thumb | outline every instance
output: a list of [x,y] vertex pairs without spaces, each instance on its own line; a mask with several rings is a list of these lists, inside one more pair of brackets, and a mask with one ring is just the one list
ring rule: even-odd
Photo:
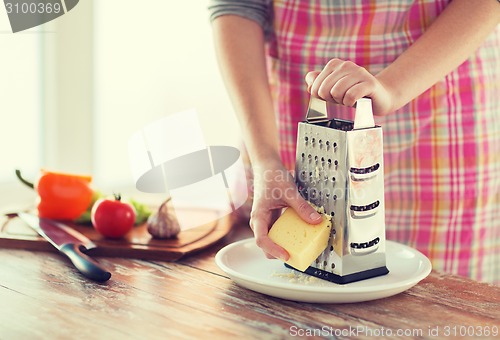
[[294,209],[301,218],[303,220],[308,223],[313,224],[317,224],[322,221],[322,217],[310,204],[298,194],[293,198],[289,199],[287,203],[288,203],[290,207]]
[[311,71],[306,74],[305,79],[307,86],[307,90],[310,94],[310,91],[314,81],[320,73],[320,71]]

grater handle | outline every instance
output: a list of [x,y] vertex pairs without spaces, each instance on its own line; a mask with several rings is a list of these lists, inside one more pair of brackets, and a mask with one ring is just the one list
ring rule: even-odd
[[319,123],[328,121],[327,107],[327,103],[323,99],[311,96],[310,98],[309,105],[305,120],[309,123]]
[[356,101],[356,108],[354,122],[354,129],[371,128],[375,126],[372,109],[372,102],[370,98],[364,98],[360,99]]

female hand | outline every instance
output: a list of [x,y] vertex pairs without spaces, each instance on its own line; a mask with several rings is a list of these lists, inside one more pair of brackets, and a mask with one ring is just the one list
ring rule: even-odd
[[284,261],[288,261],[289,255],[286,250],[273,242],[268,236],[268,231],[272,225],[281,214],[281,209],[288,206],[294,209],[304,221],[313,224],[319,223],[322,219],[319,213],[305,200],[301,196],[298,191],[291,173],[283,167],[280,161],[274,161],[262,164],[254,167],[254,198],[250,222],[250,226],[254,232],[256,243],[264,252],[268,258],[278,258]]
[[305,79],[308,86],[308,90],[312,96],[318,97],[330,102],[352,107],[359,98],[368,97],[372,99],[373,110],[376,115],[385,115],[393,110],[394,99],[388,87],[364,68],[350,61],[346,61],[339,59],[332,59],[327,64],[322,71],[313,71],[308,73]]

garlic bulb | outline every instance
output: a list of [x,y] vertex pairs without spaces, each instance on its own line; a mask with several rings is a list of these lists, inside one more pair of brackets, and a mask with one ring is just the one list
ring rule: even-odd
[[166,201],[161,204],[157,212],[156,212],[149,217],[147,223],[147,231],[151,234],[153,238],[161,239],[174,238],[180,231],[180,226],[174,212],[169,209],[168,204],[170,197]]

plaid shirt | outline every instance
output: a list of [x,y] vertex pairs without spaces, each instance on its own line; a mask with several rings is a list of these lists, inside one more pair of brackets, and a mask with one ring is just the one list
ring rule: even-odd
[[[385,117],[377,117],[376,122],[384,128],[384,147],[386,222],[387,238],[413,246],[429,257],[435,269],[490,282],[500,282],[500,27],[498,27],[469,59],[417,98],[399,110]],[[303,76],[311,70],[320,70],[332,58],[351,60],[374,74],[381,71],[417,40],[451,0],[342,0],[330,1],[276,0],[270,7],[267,0],[235,1],[212,1],[212,17],[227,13],[242,15],[259,22],[269,33],[269,66],[280,135],[282,160],[288,168],[294,169],[297,125],[304,117],[309,100]],[[352,109],[340,106],[331,106],[332,115],[337,118],[352,119]],[[242,3],[258,9],[258,14],[249,15],[237,10]]]

